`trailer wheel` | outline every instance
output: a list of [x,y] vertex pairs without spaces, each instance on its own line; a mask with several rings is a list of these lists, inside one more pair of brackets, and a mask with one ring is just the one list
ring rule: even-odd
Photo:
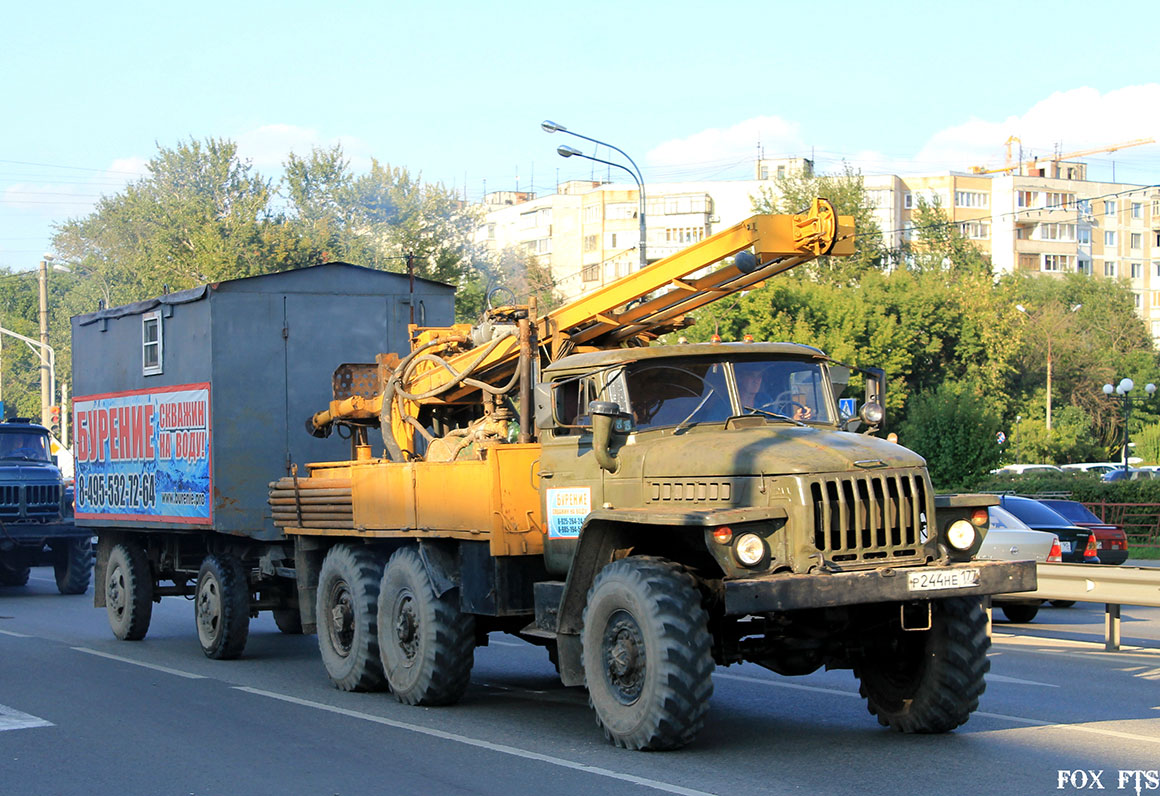
[[597,575],[587,597],[582,630],[583,661],[590,702],[606,738],[619,747],[642,750],[674,749],[689,743],[702,728],[713,690],[711,644],[707,615],[692,576],[671,562],[648,557],[630,557],[608,564]]
[[60,547],[55,548],[54,576],[58,590],[61,594],[68,595],[83,594],[88,588],[92,576],[93,562],[92,542],[90,538],[70,540]]
[[1012,623],[1030,623],[1036,616],[1040,607],[1038,603],[1033,604],[1029,603],[1004,603],[999,606],[1007,620]]
[[276,624],[278,628],[282,633],[292,635],[301,635],[303,630],[299,608],[293,608],[273,609],[272,613]]
[[240,560],[232,556],[210,554],[205,557],[199,571],[195,599],[195,616],[199,642],[207,658],[222,660],[234,659],[241,655],[248,637],[250,614],[250,591],[247,573]]
[[951,731],[968,720],[985,688],[984,676],[989,669],[986,618],[980,598],[940,599],[931,603],[931,629],[924,631],[904,631],[896,625],[891,633],[877,636],[855,661],[854,672],[861,682],[860,693],[866,699],[869,712],[877,717],[880,724],[905,733],[939,733]]
[[416,548],[406,547],[395,552],[386,566],[378,599],[378,612],[380,627],[380,654],[389,686],[397,699],[404,704],[433,706],[453,704],[461,698],[469,684],[474,655],[474,617],[459,610],[458,590],[449,591],[438,597]]
[[0,560],[0,586],[22,586],[26,585],[30,577],[30,567],[11,564]]
[[317,592],[316,612],[320,653],[330,678],[336,687],[345,691],[366,691],[380,689],[385,681],[379,657],[376,615],[379,584],[383,567],[381,560],[371,550],[338,544],[328,552],[321,566]]
[[109,556],[104,584],[107,612],[110,625],[116,639],[133,641],[143,639],[148,631],[151,618],[153,598],[153,582],[151,568],[144,550],[141,546],[134,543],[125,542],[114,546]]

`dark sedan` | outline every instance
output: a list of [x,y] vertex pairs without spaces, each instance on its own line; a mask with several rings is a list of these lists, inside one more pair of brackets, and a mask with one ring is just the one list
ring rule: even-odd
[[1094,531],[1097,541],[1098,554],[1101,564],[1120,565],[1126,561],[1129,554],[1126,533],[1121,526],[1104,522],[1080,502],[1060,499],[1044,499],[1040,502],[1052,509],[1077,526],[1090,528]]
[[1001,495],[1000,505],[1035,530],[1045,531],[1056,534],[1060,539],[1063,562],[1100,564],[1096,537],[1091,529],[1076,525],[1039,501],[1030,498],[1007,495]]

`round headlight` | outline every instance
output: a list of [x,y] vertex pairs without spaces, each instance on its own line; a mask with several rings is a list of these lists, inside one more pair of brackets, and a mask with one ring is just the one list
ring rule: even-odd
[[969,521],[960,519],[952,523],[948,529],[947,534],[947,540],[950,545],[958,550],[966,550],[970,548],[975,541],[976,531],[974,527]]
[[734,550],[738,561],[745,566],[752,567],[761,562],[765,555],[765,544],[759,535],[748,533],[738,537]]
[[873,402],[868,402],[861,407],[860,416],[863,421],[870,425],[876,425],[881,423],[884,418],[884,409],[880,404]]

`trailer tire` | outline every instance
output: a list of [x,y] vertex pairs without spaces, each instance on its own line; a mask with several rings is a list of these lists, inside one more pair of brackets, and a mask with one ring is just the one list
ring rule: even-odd
[[296,608],[291,608],[273,609],[272,613],[277,627],[283,634],[294,635],[301,635],[303,632],[300,610]]
[[143,639],[147,633],[151,619],[153,600],[153,579],[150,565],[144,550],[139,544],[124,542],[114,546],[109,555],[104,582],[107,614],[114,636],[120,640],[134,641]]
[[387,681],[397,700],[408,705],[439,706],[453,704],[461,699],[469,684],[474,660],[475,632],[474,617],[459,610],[459,589],[453,589],[438,597],[417,549],[406,546],[393,554],[384,571],[378,601],[378,612],[380,628],[380,654]]
[[316,605],[319,647],[323,662],[334,685],[343,691],[369,691],[382,689],[384,679],[378,646],[376,610],[383,565],[381,559],[371,550],[341,544],[329,549],[320,569]]
[[206,657],[218,660],[234,659],[240,656],[248,639],[250,612],[250,591],[247,573],[241,561],[234,556],[209,554],[204,558],[199,571],[195,599],[195,619],[199,642]]
[[854,665],[854,674],[860,681],[860,694],[866,699],[869,712],[884,726],[905,733],[946,733],[965,723],[978,705],[979,698],[985,690],[985,675],[990,665],[986,655],[991,642],[987,634],[987,618],[979,598],[962,597],[937,600],[931,602],[931,629],[924,631],[904,631],[898,626],[890,636],[878,636],[868,648],[858,655]]
[[64,595],[74,595],[86,593],[90,583],[93,569],[93,558],[92,543],[90,538],[70,540],[61,546],[54,548],[55,557],[54,570],[55,581],[59,592]]
[[999,606],[1007,620],[1012,623],[1030,623],[1036,616],[1040,608],[1039,604],[1023,603],[1006,603]]
[[690,742],[702,728],[713,690],[711,644],[707,615],[693,577],[671,561],[646,557],[629,557],[609,564],[599,571],[588,593],[582,628],[583,661],[590,702],[606,738],[619,747],[637,750],[675,749]]
[[22,586],[26,585],[30,577],[30,567],[10,564],[6,562],[0,561],[0,586]]

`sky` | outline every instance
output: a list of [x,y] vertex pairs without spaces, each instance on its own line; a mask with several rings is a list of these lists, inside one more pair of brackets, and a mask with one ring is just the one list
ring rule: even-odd
[[[341,144],[356,173],[375,159],[456,189],[472,201],[495,189],[552,193],[560,180],[621,177],[587,161],[559,158],[555,147],[565,143],[605,159],[616,154],[564,134],[541,131],[544,118],[615,145],[633,157],[648,182],[752,178],[759,146],[767,157],[813,157],[819,172],[840,171],[844,160],[865,174],[937,173],[1003,165],[1006,138],[1020,137],[1025,155],[1067,152],[1160,135],[1160,72],[1151,38],[1160,24],[1160,2],[1125,0],[1109,6],[1067,2],[882,3],[692,2],[461,2],[204,0],[185,4],[56,0],[52,3],[6,3],[0,26],[0,269],[29,270],[51,249],[54,225],[89,214],[98,198],[119,192],[159,150],[189,139],[230,138],[261,174],[277,181],[288,153]],[[1160,143],[1089,156],[1089,179],[1160,184]]]

